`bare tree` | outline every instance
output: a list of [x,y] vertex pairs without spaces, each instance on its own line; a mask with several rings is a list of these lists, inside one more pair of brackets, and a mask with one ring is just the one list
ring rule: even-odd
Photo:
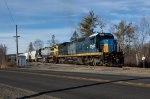
[[111,23],[110,24],[108,30],[110,33],[115,33],[115,24]]
[[136,58],[137,64],[138,66],[140,61],[141,62],[142,55],[143,56],[148,56],[147,53],[147,51],[144,46],[145,46],[146,41],[147,37],[150,33],[150,23],[149,19],[145,18],[142,18],[140,24],[136,26],[136,35],[134,41],[134,45],[136,53]]
[[113,31],[113,33],[115,36],[117,40],[118,44],[118,49],[122,49],[124,53],[125,57],[124,59],[125,63],[126,64],[130,65],[133,64],[133,59],[135,59],[133,53],[134,55],[132,47],[134,41],[135,33],[135,25],[134,25],[130,22],[131,23],[127,23],[124,21],[120,21],[119,23],[115,25],[110,28],[110,31]]
[[45,43],[41,40],[39,39],[36,39],[33,44],[36,50],[40,50],[38,49],[43,48],[44,44]]
[[51,37],[51,39],[47,41],[47,43],[50,47],[54,45],[59,43],[59,41],[55,39],[55,35],[53,34]]
[[133,24],[132,26],[132,23],[128,23],[127,25],[125,21],[120,21],[118,24],[114,25],[115,30],[113,34],[115,35],[118,41],[118,43],[119,47],[123,49],[124,53],[126,50],[125,49],[130,46],[131,42],[133,41],[135,28]]
[[1,68],[5,66],[6,65],[5,61],[6,63],[6,53],[7,47],[5,45],[1,44],[0,47],[0,66]]
[[138,35],[140,36],[138,36],[141,42],[141,46],[142,48],[144,44],[147,36],[150,34],[150,21],[148,19],[144,18],[142,18],[140,24],[137,29],[138,31]]
[[102,34],[105,26],[106,26],[106,22],[105,22],[104,18],[100,17],[99,19],[98,17],[98,25],[101,31]]

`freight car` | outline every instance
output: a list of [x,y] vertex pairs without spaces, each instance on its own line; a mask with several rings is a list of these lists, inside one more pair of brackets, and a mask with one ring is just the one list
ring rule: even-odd
[[58,46],[56,45],[51,46],[53,47],[48,47],[42,48],[38,50],[37,49],[36,57],[36,61],[39,62],[49,62],[54,63],[55,62],[56,64],[57,59],[56,61],[56,56],[58,56]]
[[53,55],[51,55],[52,52],[51,47],[44,47],[46,48],[42,48],[38,50],[33,50],[35,51],[28,52],[24,54],[26,56],[26,60],[30,62],[37,62],[35,61],[41,62],[46,61],[44,62],[49,62],[49,59],[48,58]]
[[37,51],[30,51],[32,52],[28,52],[24,53],[24,56],[26,56],[26,60],[29,62],[35,62],[36,60],[36,55]]

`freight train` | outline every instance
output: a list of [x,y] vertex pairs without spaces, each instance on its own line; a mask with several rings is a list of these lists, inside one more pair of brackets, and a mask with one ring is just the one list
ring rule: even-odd
[[96,65],[110,65],[108,66],[117,65],[123,65],[124,63],[124,57],[123,53],[117,46],[117,42],[114,38],[114,36],[110,33],[96,33],[86,38],[80,38],[75,41],[70,42],[66,42],[59,44],[56,45],[56,44],[51,47],[41,49],[37,51],[36,52],[36,59],[35,57],[34,61],[40,61],[56,63],[70,63],[77,64]]

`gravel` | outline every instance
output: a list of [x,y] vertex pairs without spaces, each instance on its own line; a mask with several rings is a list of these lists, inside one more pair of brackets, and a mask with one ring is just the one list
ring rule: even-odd
[[48,70],[59,71],[74,72],[92,73],[103,74],[121,75],[137,76],[146,76],[146,77],[148,76],[149,78],[150,74],[150,68],[145,68],[129,67],[121,67],[123,68],[118,67],[114,67],[98,66],[91,66],[81,65],[65,64],[57,64],[43,63],[45,64],[41,63],[32,63],[28,64],[28,66],[22,69],[40,70]]
[[[26,96],[30,96],[31,95],[36,93],[28,90],[26,90],[22,89],[10,86],[4,84],[0,84],[0,99],[27,99],[25,98],[20,98]],[[37,97],[31,98],[29,99],[59,99],[57,98],[45,95],[42,95]]]

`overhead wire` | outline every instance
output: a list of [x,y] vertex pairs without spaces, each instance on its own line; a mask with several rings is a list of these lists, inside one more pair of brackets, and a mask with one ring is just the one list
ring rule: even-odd
[[10,18],[13,24],[16,25],[16,23],[12,14],[10,9],[6,0],[3,0],[7,9],[9,13]]
[[67,15],[68,21],[68,25],[70,26],[74,26],[74,18],[73,20],[74,9],[73,8],[70,4],[73,2],[69,0],[62,0],[64,7],[64,8],[66,12],[66,14],[69,14]]

